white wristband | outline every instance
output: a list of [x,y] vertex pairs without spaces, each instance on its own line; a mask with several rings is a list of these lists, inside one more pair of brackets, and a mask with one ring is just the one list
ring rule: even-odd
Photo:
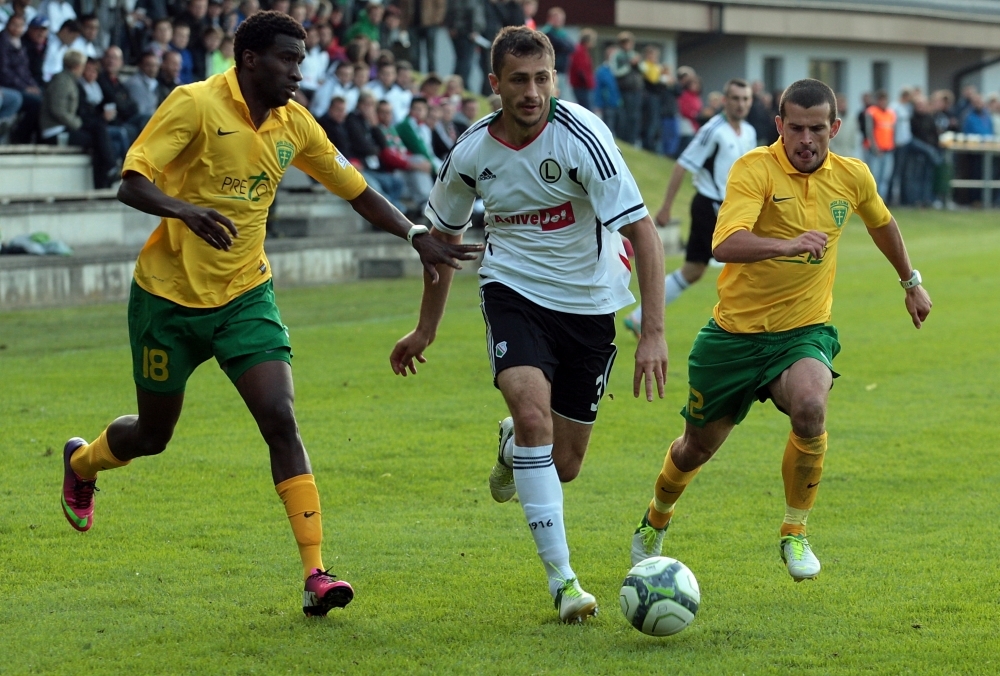
[[427,227],[419,224],[414,224],[407,233],[406,237],[408,242],[412,245],[413,239],[416,235],[427,234],[429,231]]
[[901,286],[905,289],[909,289],[922,284],[922,278],[918,270],[914,269],[911,276],[909,280],[899,280]]

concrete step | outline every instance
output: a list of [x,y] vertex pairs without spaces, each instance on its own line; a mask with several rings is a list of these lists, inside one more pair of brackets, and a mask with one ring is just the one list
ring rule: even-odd
[[72,193],[52,193],[45,195],[12,195],[0,198],[3,216],[0,220],[0,239],[6,242],[16,236],[42,232],[74,248],[93,246],[125,246],[140,247],[159,223],[159,218],[129,208],[118,201],[113,190],[92,190]]
[[[91,162],[89,155],[76,148],[67,149],[56,146],[5,146],[6,152],[0,153],[0,196],[46,194],[57,190],[63,193],[83,192],[93,189]],[[59,147],[59,151],[41,150]],[[8,149],[21,149],[21,152],[14,152]]]

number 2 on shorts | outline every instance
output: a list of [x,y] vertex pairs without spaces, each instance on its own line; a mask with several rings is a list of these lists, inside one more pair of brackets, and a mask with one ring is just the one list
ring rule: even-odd
[[688,414],[691,418],[700,420],[704,418],[704,414],[694,412],[699,411],[704,407],[704,399],[702,394],[693,388],[690,388],[690,392],[688,406]]
[[143,377],[151,379],[158,382],[166,381],[169,377],[169,372],[167,368],[169,359],[167,354],[164,350],[158,349],[150,349],[144,345],[143,350]]

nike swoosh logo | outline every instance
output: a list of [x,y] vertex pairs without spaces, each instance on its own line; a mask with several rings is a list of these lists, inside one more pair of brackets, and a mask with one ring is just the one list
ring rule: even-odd
[[238,130],[231,131],[227,131],[225,132],[221,130],[220,126],[217,131],[218,136],[224,136],[232,134],[237,133]]
[[794,196],[780,198],[776,196],[773,196],[772,199],[774,203],[777,203],[785,201],[792,199],[794,199]]
[[820,482],[815,482],[817,483],[807,484],[807,488],[811,489],[819,485]]
[[303,513],[304,518],[309,518],[313,516],[317,512],[312,511],[308,511]]

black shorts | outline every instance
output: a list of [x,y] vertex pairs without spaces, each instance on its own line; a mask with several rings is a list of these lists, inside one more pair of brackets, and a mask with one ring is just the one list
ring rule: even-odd
[[596,420],[598,405],[607,385],[617,350],[613,342],[615,335],[614,314],[580,315],[550,310],[531,301],[503,284],[492,282],[480,288],[481,305],[487,330],[487,347],[496,387],[496,377],[504,369],[516,366],[532,366],[540,369],[551,384],[551,410],[560,416],[581,423],[590,424]]
[[686,249],[685,261],[707,264],[712,257],[712,241],[717,220],[718,211],[721,204],[697,192],[691,203],[691,227]]

